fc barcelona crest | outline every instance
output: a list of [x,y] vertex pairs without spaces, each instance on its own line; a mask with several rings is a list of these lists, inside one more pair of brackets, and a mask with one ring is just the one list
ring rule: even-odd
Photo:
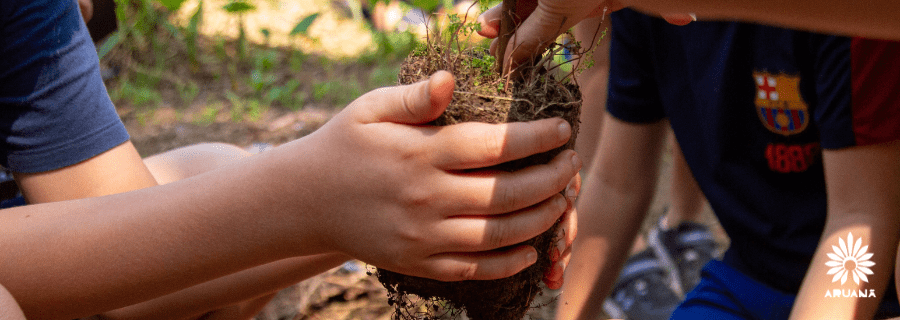
[[783,74],[772,74],[764,72],[754,72],[753,74],[757,88],[755,103],[759,117],[765,127],[771,131],[785,136],[800,133],[807,127],[809,120],[808,106],[801,97],[799,89],[799,76],[794,76]]

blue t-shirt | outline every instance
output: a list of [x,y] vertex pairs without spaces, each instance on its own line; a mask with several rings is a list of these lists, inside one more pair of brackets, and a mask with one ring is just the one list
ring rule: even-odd
[[15,172],[31,173],[53,170],[79,163],[125,142],[129,137],[109,98],[100,75],[98,57],[80,13],[76,0],[0,0],[0,164]]
[[634,123],[648,123],[668,118],[688,164],[731,241],[723,262],[759,281],[784,292],[797,293],[823,231],[826,215],[826,193],[821,150],[887,142],[900,138],[900,92],[894,67],[900,57],[900,45],[891,43],[832,36],[734,22],[697,22],[681,27],[628,10],[613,13],[608,110],[615,118]]

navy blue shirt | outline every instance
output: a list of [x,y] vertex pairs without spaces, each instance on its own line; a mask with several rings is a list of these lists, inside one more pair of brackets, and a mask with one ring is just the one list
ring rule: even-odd
[[75,0],[0,0],[0,164],[15,172],[43,172],[79,163],[125,142],[129,137],[110,100],[100,76],[97,55]]
[[[771,287],[789,293],[796,293],[806,272],[824,227],[826,212],[826,195],[821,148],[841,148],[896,140],[900,135],[900,100],[895,93],[876,101],[859,98],[858,94],[879,77],[885,77],[889,86],[896,88],[896,73],[856,70],[864,61],[900,58],[897,44],[890,44],[889,53],[875,58],[872,49],[882,44],[858,39],[823,35],[749,24],[726,22],[697,22],[681,27],[627,9],[613,14],[608,110],[615,118],[634,123],[648,123],[668,118],[688,164],[731,241],[723,262]],[[867,52],[866,59],[853,58]]]

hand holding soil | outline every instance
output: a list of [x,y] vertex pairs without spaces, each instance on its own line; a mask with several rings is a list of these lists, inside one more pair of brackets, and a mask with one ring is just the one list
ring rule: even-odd
[[[426,81],[406,86],[378,89],[358,99],[319,130],[307,137],[272,150],[272,157],[288,152],[286,159],[304,157],[304,153],[315,152],[319,155],[304,162],[311,164],[306,172],[317,184],[304,186],[296,182],[287,188],[318,189],[321,196],[298,208],[313,207],[324,208],[306,228],[315,228],[326,249],[342,252],[378,267],[407,274],[446,281],[501,278],[510,276],[533,264],[538,256],[534,247],[516,244],[534,237],[553,226],[567,208],[567,201],[561,194],[581,167],[581,163],[573,151],[564,151],[545,164],[532,166],[516,172],[480,169],[560,147],[569,140],[573,128],[565,121],[559,118],[509,124],[464,123],[442,127],[423,126],[442,114],[450,101],[454,86],[453,78],[448,72],[438,72]],[[291,146],[297,143],[303,144],[299,149]]]

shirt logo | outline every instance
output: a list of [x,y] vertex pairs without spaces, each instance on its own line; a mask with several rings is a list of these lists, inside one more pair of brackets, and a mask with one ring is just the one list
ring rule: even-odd
[[802,132],[807,126],[809,122],[808,106],[800,96],[799,87],[799,76],[794,76],[783,74],[773,74],[765,72],[754,72],[753,74],[757,88],[755,103],[759,117],[766,128],[775,133],[787,136]]
[[831,260],[825,263],[827,267],[833,267],[826,273],[829,275],[835,274],[831,282],[836,282],[839,278],[842,285],[847,281],[848,275],[852,275],[853,281],[858,285],[861,281],[868,282],[867,275],[874,274],[870,268],[876,264],[869,260],[873,255],[872,253],[867,253],[868,245],[861,246],[861,238],[857,238],[855,243],[851,232],[848,234],[846,243],[843,238],[839,238],[839,247],[832,245],[834,252],[826,254]]

